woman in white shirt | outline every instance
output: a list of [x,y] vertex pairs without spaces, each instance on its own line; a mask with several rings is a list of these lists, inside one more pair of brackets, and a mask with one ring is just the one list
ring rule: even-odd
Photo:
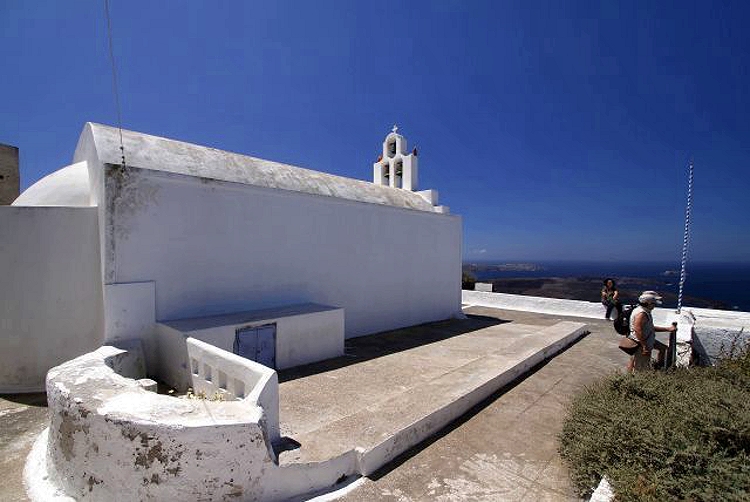
[[657,351],[657,367],[663,367],[667,346],[655,338],[655,332],[668,332],[677,331],[676,323],[669,327],[653,326],[652,310],[662,303],[662,297],[653,291],[644,291],[639,297],[639,306],[633,310],[631,317],[629,338],[639,343],[640,347],[630,359],[627,366],[629,372],[651,369],[651,354],[655,347]]

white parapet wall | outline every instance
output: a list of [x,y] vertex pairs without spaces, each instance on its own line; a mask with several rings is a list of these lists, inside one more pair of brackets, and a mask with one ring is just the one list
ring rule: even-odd
[[704,363],[714,363],[719,359],[728,355],[734,350],[739,349],[750,342],[750,313],[737,311],[727,311],[699,308],[688,308],[686,309],[694,319],[694,329],[695,333],[693,347],[698,352]]
[[589,318],[603,318],[605,311],[601,303],[575,300],[558,299],[503,293],[494,293],[490,291],[480,291],[462,290],[462,304],[470,306],[475,305],[506,309],[510,310],[529,311],[555,315],[562,315]]
[[475,291],[484,292],[492,292],[493,290],[493,284],[491,283],[484,283],[478,282],[476,283],[475,284]]
[[[750,313],[690,307],[684,307],[680,314],[669,308],[654,308],[653,315],[655,325],[667,325],[673,322],[678,322],[678,330],[676,338],[676,364],[685,365],[697,358],[712,360],[730,348],[733,343],[746,343],[750,329]],[[603,318],[605,311],[601,303],[576,300],[558,299],[521,295],[462,290],[462,301],[465,306],[481,306],[511,310],[528,311],[556,315],[589,318]]]
[[271,443],[280,439],[279,428],[279,397],[278,378],[275,371],[255,362],[217,348],[211,345],[189,337],[186,342],[191,372],[192,390],[198,395],[203,394],[207,399],[242,400],[251,405],[261,408],[264,413],[265,429]]

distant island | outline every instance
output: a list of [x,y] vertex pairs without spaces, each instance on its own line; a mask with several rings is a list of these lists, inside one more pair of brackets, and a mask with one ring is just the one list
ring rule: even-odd
[[463,265],[465,271],[468,271],[473,273],[480,272],[500,272],[498,271],[506,272],[510,271],[527,272],[536,272],[545,270],[545,268],[539,265],[531,263],[513,263],[493,264],[471,263]]
[[[602,283],[600,278],[574,277],[535,277],[533,278],[505,278],[482,281],[492,283],[494,292],[544,297],[551,298],[593,301],[600,301],[600,294]],[[667,282],[657,283],[653,279],[643,278],[628,278],[619,278],[618,287],[623,304],[636,303],[638,296],[642,290],[652,289],[660,291],[664,299],[664,306],[672,307],[677,305],[677,295],[670,291],[672,284]],[[683,304],[696,307],[731,310],[731,306],[716,300],[686,296]]]
[[[581,275],[564,277],[556,276],[554,271],[550,271],[541,265],[530,263],[464,263],[462,268],[464,289],[473,289],[474,281],[488,283],[492,283],[494,292],[562,299],[570,299],[596,302],[600,300],[600,294],[603,277],[588,275]],[[677,280],[680,272],[673,270],[666,270],[656,276],[648,277],[618,277],[617,282],[621,300],[625,304],[636,303],[640,293],[645,290],[657,290],[663,295],[665,307],[675,307],[677,303]],[[683,304],[696,307],[731,310],[733,306],[718,300],[687,295],[683,299]],[[502,272],[503,277],[491,277],[495,272]],[[513,272],[519,272],[519,277],[513,277]]]

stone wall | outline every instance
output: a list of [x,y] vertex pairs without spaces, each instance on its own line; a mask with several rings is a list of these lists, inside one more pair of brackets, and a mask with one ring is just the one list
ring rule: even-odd
[[19,151],[17,147],[0,144],[0,205],[9,205],[19,196],[20,190],[19,159]]

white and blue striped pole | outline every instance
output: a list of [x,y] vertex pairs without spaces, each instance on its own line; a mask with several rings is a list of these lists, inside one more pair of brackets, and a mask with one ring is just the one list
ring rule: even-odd
[[689,165],[688,180],[688,189],[683,242],[681,262],[681,266],[677,310],[678,315],[681,311],[683,296],[684,285],[686,277],[686,271],[687,253],[689,238],[690,218],[691,214],[692,200],[693,174],[693,162],[691,158]]

